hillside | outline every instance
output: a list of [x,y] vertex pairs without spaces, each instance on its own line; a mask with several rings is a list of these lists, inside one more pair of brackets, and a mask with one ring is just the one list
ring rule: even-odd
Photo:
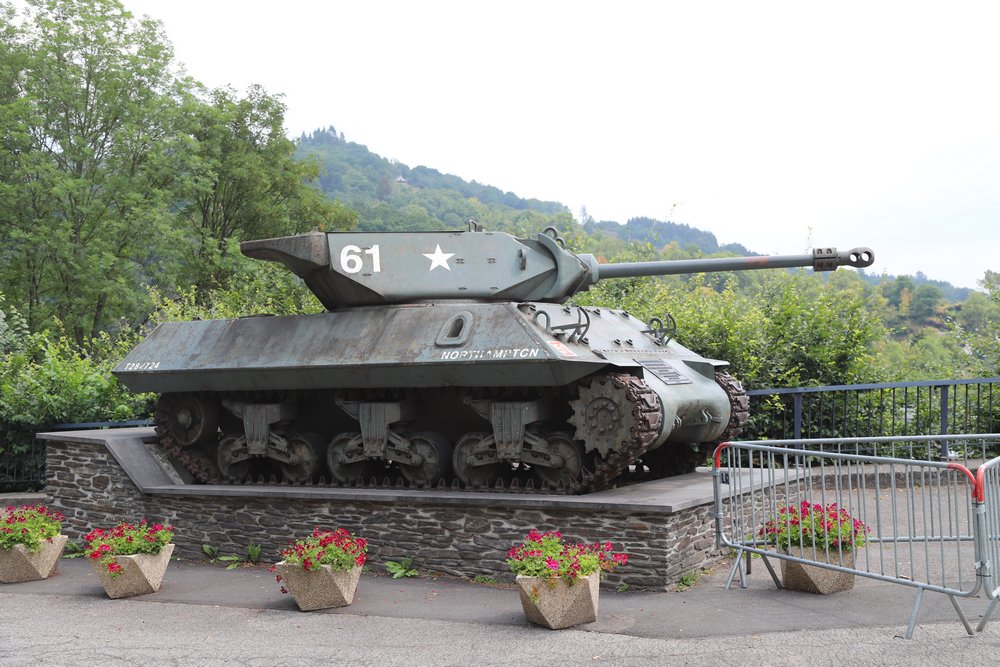
[[592,234],[598,231],[615,236],[629,242],[648,243],[660,247],[668,243],[676,243],[682,248],[694,248],[704,254],[713,254],[721,252],[744,256],[755,254],[739,244],[720,245],[713,233],[697,229],[685,224],[666,222],[644,217],[630,219],[623,225],[614,221],[588,221],[583,224],[583,229],[588,233]]
[[505,229],[529,222],[542,225],[539,229],[551,224],[569,224],[573,220],[568,208],[560,203],[521,198],[495,187],[467,181],[425,166],[412,167],[377,155],[363,145],[347,141],[333,126],[300,136],[297,143],[299,156],[315,158],[321,166],[319,185],[328,196],[342,202],[359,212],[359,229],[389,231],[464,228],[469,219],[475,219],[489,228]]

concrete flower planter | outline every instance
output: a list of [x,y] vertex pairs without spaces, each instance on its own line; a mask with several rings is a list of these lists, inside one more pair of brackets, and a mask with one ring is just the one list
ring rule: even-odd
[[91,566],[98,575],[108,597],[115,599],[158,592],[175,545],[171,543],[162,547],[159,553],[153,554],[115,555],[115,562],[123,569],[113,576],[99,560],[90,560]]
[[330,565],[321,565],[319,570],[309,571],[298,565],[291,565],[282,561],[276,564],[276,571],[281,577],[284,585],[295,600],[301,611],[310,611],[320,609],[344,607],[350,605],[353,601],[363,566],[356,566],[348,570],[334,571]]
[[45,579],[56,572],[59,559],[68,539],[67,535],[60,535],[48,540],[42,541],[39,550],[34,552],[28,550],[24,545],[18,544],[9,549],[0,549],[0,583],[15,583]]
[[[780,564],[783,589],[826,595],[851,590],[854,586],[856,576],[852,573],[846,573],[811,565],[806,565],[792,561],[782,559]],[[834,552],[827,552],[810,548],[791,547],[785,552],[790,555],[808,560],[815,560],[849,568],[854,566],[854,551]]]
[[528,621],[552,629],[561,629],[577,625],[596,621],[598,611],[600,570],[571,584],[563,578],[543,578],[517,575],[516,580],[524,613]]

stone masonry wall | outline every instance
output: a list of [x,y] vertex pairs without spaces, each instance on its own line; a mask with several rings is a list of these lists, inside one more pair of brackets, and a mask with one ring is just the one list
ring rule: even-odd
[[410,557],[420,573],[440,573],[464,577],[486,576],[501,580],[513,579],[505,563],[506,552],[532,528],[560,530],[569,541],[612,541],[616,550],[629,553],[629,563],[608,576],[604,585],[664,590],[672,588],[686,574],[716,564],[721,557],[714,549],[714,528],[707,505],[672,514],[522,509],[510,509],[472,504],[464,506],[330,500],[304,500],[255,495],[251,486],[247,496],[217,496],[142,494],[102,444],[49,441],[46,493],[49,505],[67,515],[63,530],[75,541],[94,528],[111,526],[119,521],[145,519],[176,525],[177,557],[202,559],[202,544],[218,547],[220,554],[245,555],[249,544],[261,544],[263,561],[276,562],[279,552],[290,540],[309,534],[315,526],[342,527],[369,540],[369,560],[374,564]]

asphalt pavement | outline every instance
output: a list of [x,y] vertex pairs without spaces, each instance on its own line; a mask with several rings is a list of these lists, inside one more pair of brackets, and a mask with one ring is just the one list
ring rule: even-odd
[[[683,592],[601,591],[598,622],[555,632],[526,623],[513,586],[426,575],[395,580],[383,574],[363,574],[353,605],[339,609],[301,613],[264,565],[227,570],[223,564],[174,560],[158,593],[119,600],[107,599],[96,575],[82,559],[63,559],[57,574],[45,581],[0,585],[0,665],[303,665],[650,665],[746,665],[941,664],[961,660],[965,665],[995,664],[1000,645],[1000,618],[975,637],[968,636],[948,598],[934,593],[923,594],[914,638],[902,639],[915,601],[915,589],[858,577],[855,590],[826,597],[775,589],[764,567],[755,567],[745,588],[723,589],[728,570],[725,566],[703,575]],[[974,626],[988,603],[981,597],[960,601]]]

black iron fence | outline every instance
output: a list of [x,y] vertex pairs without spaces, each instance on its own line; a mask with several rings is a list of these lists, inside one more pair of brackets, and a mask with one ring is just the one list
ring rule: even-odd
[[43,485],[45,469],[45,444],[36,440],[32,429],[12,427],[9,425],[0,430],[0,493],[7,492],[34,491],[39,490]]
[[0,493],[32,491],[40,490],[44,486],[45,472],[45,443],[34,437],[37,432],[76,430],[140,426],[148,426],[151,422],[147,420],[135,420],[124,422],[96,422],[30,427],[14,427],[8,424],[0,428]]
[[[1000,377],[965,380],[949,380],[753,390],[749,392],[751,417],[740,440],[766,440],[829,438],[868,436],[950,435],[1000,432]],[[942,456],[948,457],[948,440],[941,439]]]

